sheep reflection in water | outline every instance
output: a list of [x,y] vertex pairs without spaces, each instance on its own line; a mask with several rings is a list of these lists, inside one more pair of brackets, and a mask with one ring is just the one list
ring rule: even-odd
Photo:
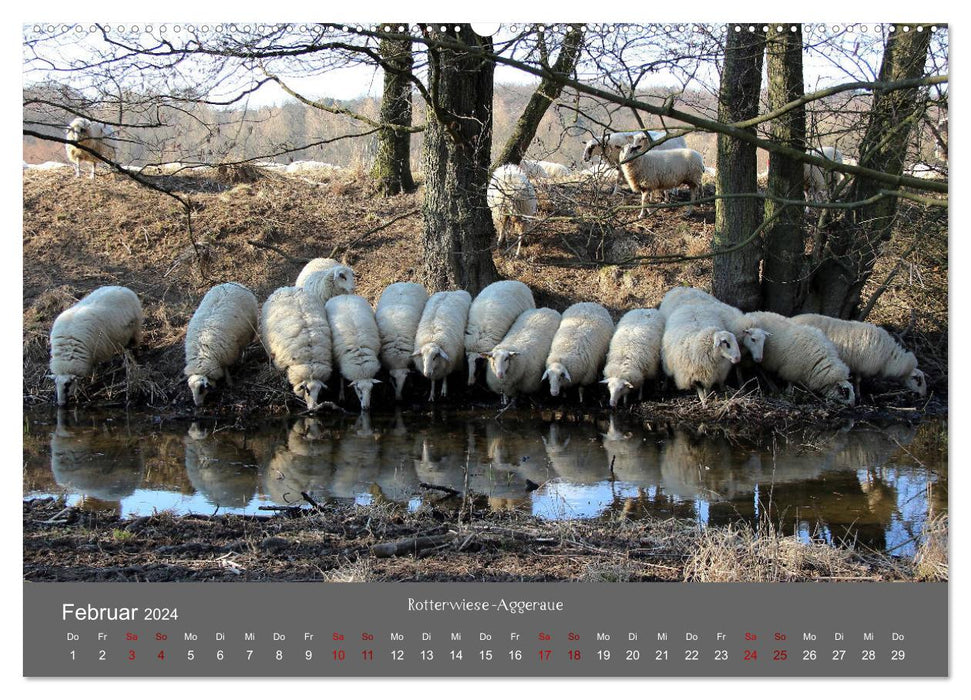
[[253,453],[247,448],[245,433],[222,430],[207,431],[194,422],[184,439],[186,471],[192,485],[211,505],[232,508],[243,508],[254,498],[258,484],[258,471]]

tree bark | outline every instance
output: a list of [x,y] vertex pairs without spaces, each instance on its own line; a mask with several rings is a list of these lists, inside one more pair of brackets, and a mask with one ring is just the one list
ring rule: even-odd
[[[561,49],[554,64],[550,69],[552,74],[543,78],[519,118],[513,132],[496,159],[496,166],[508,163],[520,164],[534,138],[542,119],[549,107],[559,96],[562,90],[563,84],[559,77],[568,76],[574,71],[583,43],[584,33],[582,24],[570,24],[566,32]],[[545,36],[541,34],[540,41],[545,41]]]
[[[462,288],[474,295],[499,277],[491,256],[495,231],[486,199],[491,159],[493,86],[494,64],[463,48],[428,46],[428,92],[431,97],[423,146],[423,171],[425,175],[422,277],[431,290]],[[492,39],[475,34],[469,24],[449,25],[441,38],[467,46],[492,51]],[[439,32],[440,24],[423,26],[425,33]]]
[[[761,29],[762,23],[755,24],[756,31],[748,32],[749,23],[729,24],[719,95],[718,121],[729,123],[753,118],[758,114],[765,36]],[[746,311],[759,309],[761,293],[759,270],[761,255],[759,240],[754,240],[737,250],[715,256],[713,263],[713,294],[723,301]],[[757,191],[757,167],[755,146],[720,133],[717,138],[717,167],[716,194],[723,195]],[[763,208],[756,198],[717,199],[713,252],[741,244],[749,238],[762,222]],[[746,129],[755,133],[755,126]],[[734,31],[740,25],[741,31]]]
[[[384,64],[384,79],[380,123],[410,128],[412,121],[412,87],[410,76],[413,66],[412,43],[408,38],[394,39],[387,38],[380,41],[379,53]],[[412,191],[415,187],[410,166],[410,149],[411,133],[404,129],[389,128],[379,131],[377,154],[372,174],[380,193],[389,196]]]
[[[781,205],[769,199],[765,206],[765,219],[775,218],[764,231],[764,257],[762,273],[763,308],[789,317],[796,311],[800,300],[806,266],[805,251],[805,219],[803,206]],[[779,109],[804,94],[801,26],[794,32],[788,30],[792,23],[784,23],[784,32],[776,32],[777,24],[771,24],[766,46],[769,110]],[[804,166],[801,162],[772,152],[769,162],[768,192],[770,196],[791,200],[804,200]],[[805,108],[800,105],[771,122],[772,139],[801,151],[805,151]]]
[[[897,198],[888,196],[849,211],[829,226],[821,263],[812,276],[809,294],[803,310],[849,319],[858,314],[861,292],[870,276],[881,249],[891,236],[897,208]],[[898,176],[902,174],[908,143],[913,129],[925,107],[923,94],[915,88],[885,92],[875,91],[868,125],[860,146],[859,166]],[[894,25],[894,31],[889,34],[879,76],[880,82],[922,77],[924,73],[931,33],[926,25],[919,33],[916,25],[909,25],[909,31],[903,31],[903,25]],[[876,195],[887,186],[867,177],[856,176],[850,188],[850,201],[861,201]]]

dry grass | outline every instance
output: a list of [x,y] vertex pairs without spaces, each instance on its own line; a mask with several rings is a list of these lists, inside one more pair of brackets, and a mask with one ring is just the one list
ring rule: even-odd
[[925,524],[923,532],[923,539],[912,561],[914,579],[920,581],[949,581],[949,517],[945,514],[934,517]]

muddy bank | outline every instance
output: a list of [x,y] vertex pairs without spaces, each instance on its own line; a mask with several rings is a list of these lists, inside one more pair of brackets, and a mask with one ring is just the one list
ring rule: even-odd
[[36,499],[23,504],[25,581],[310,581],[331,582],[402,581],[716,581],[947,580],[947,518],[937,518],[928,529],[926,541],[913,558],[896,558],[860,549],[803,542],[765,527],[734,526],[702,528],[677,520],[636,519],[636,502],[630,512],[584,521],[552,522],[513,512],[489,512],[484,503],[443,493],[430,498],[420,510],[411,513],[387,504],[334,506],[305,502],[260,516],[173,516],[162,514],[123,521],[110,512],[93,512],[67,506],[55,499]]

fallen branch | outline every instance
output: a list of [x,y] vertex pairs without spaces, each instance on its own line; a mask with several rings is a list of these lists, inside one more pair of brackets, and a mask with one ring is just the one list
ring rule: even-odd
[[422,550],[438,547],[448,543],[457,536],[457,532],[450,532],[446,534],[405,539],[392,542],[378,544],[371,547],[371,552],[375,557],[384,558],[412,554],[416,554]]
[[423,482],[419,482],[419,486],[423,488],[440,491],[448,494],[454,496],[461,496],[462,494],[458,491],[449,487],[430,484]]
[[253,240],[247,240],[248,244],[255,247],[272,251],[290,262],[302,265],[306,264],[310,260],[305,258],[297,258],[273,245]]
[[[419,213],[421,209],[415,209],[395,217],[365,232],[345,245],[342,256],[347,254],[354,246],[372,234],[382,230],[401,220]],[[328,257],[336,259],[341,248],[341,244],[336,244],[330,253]]]

